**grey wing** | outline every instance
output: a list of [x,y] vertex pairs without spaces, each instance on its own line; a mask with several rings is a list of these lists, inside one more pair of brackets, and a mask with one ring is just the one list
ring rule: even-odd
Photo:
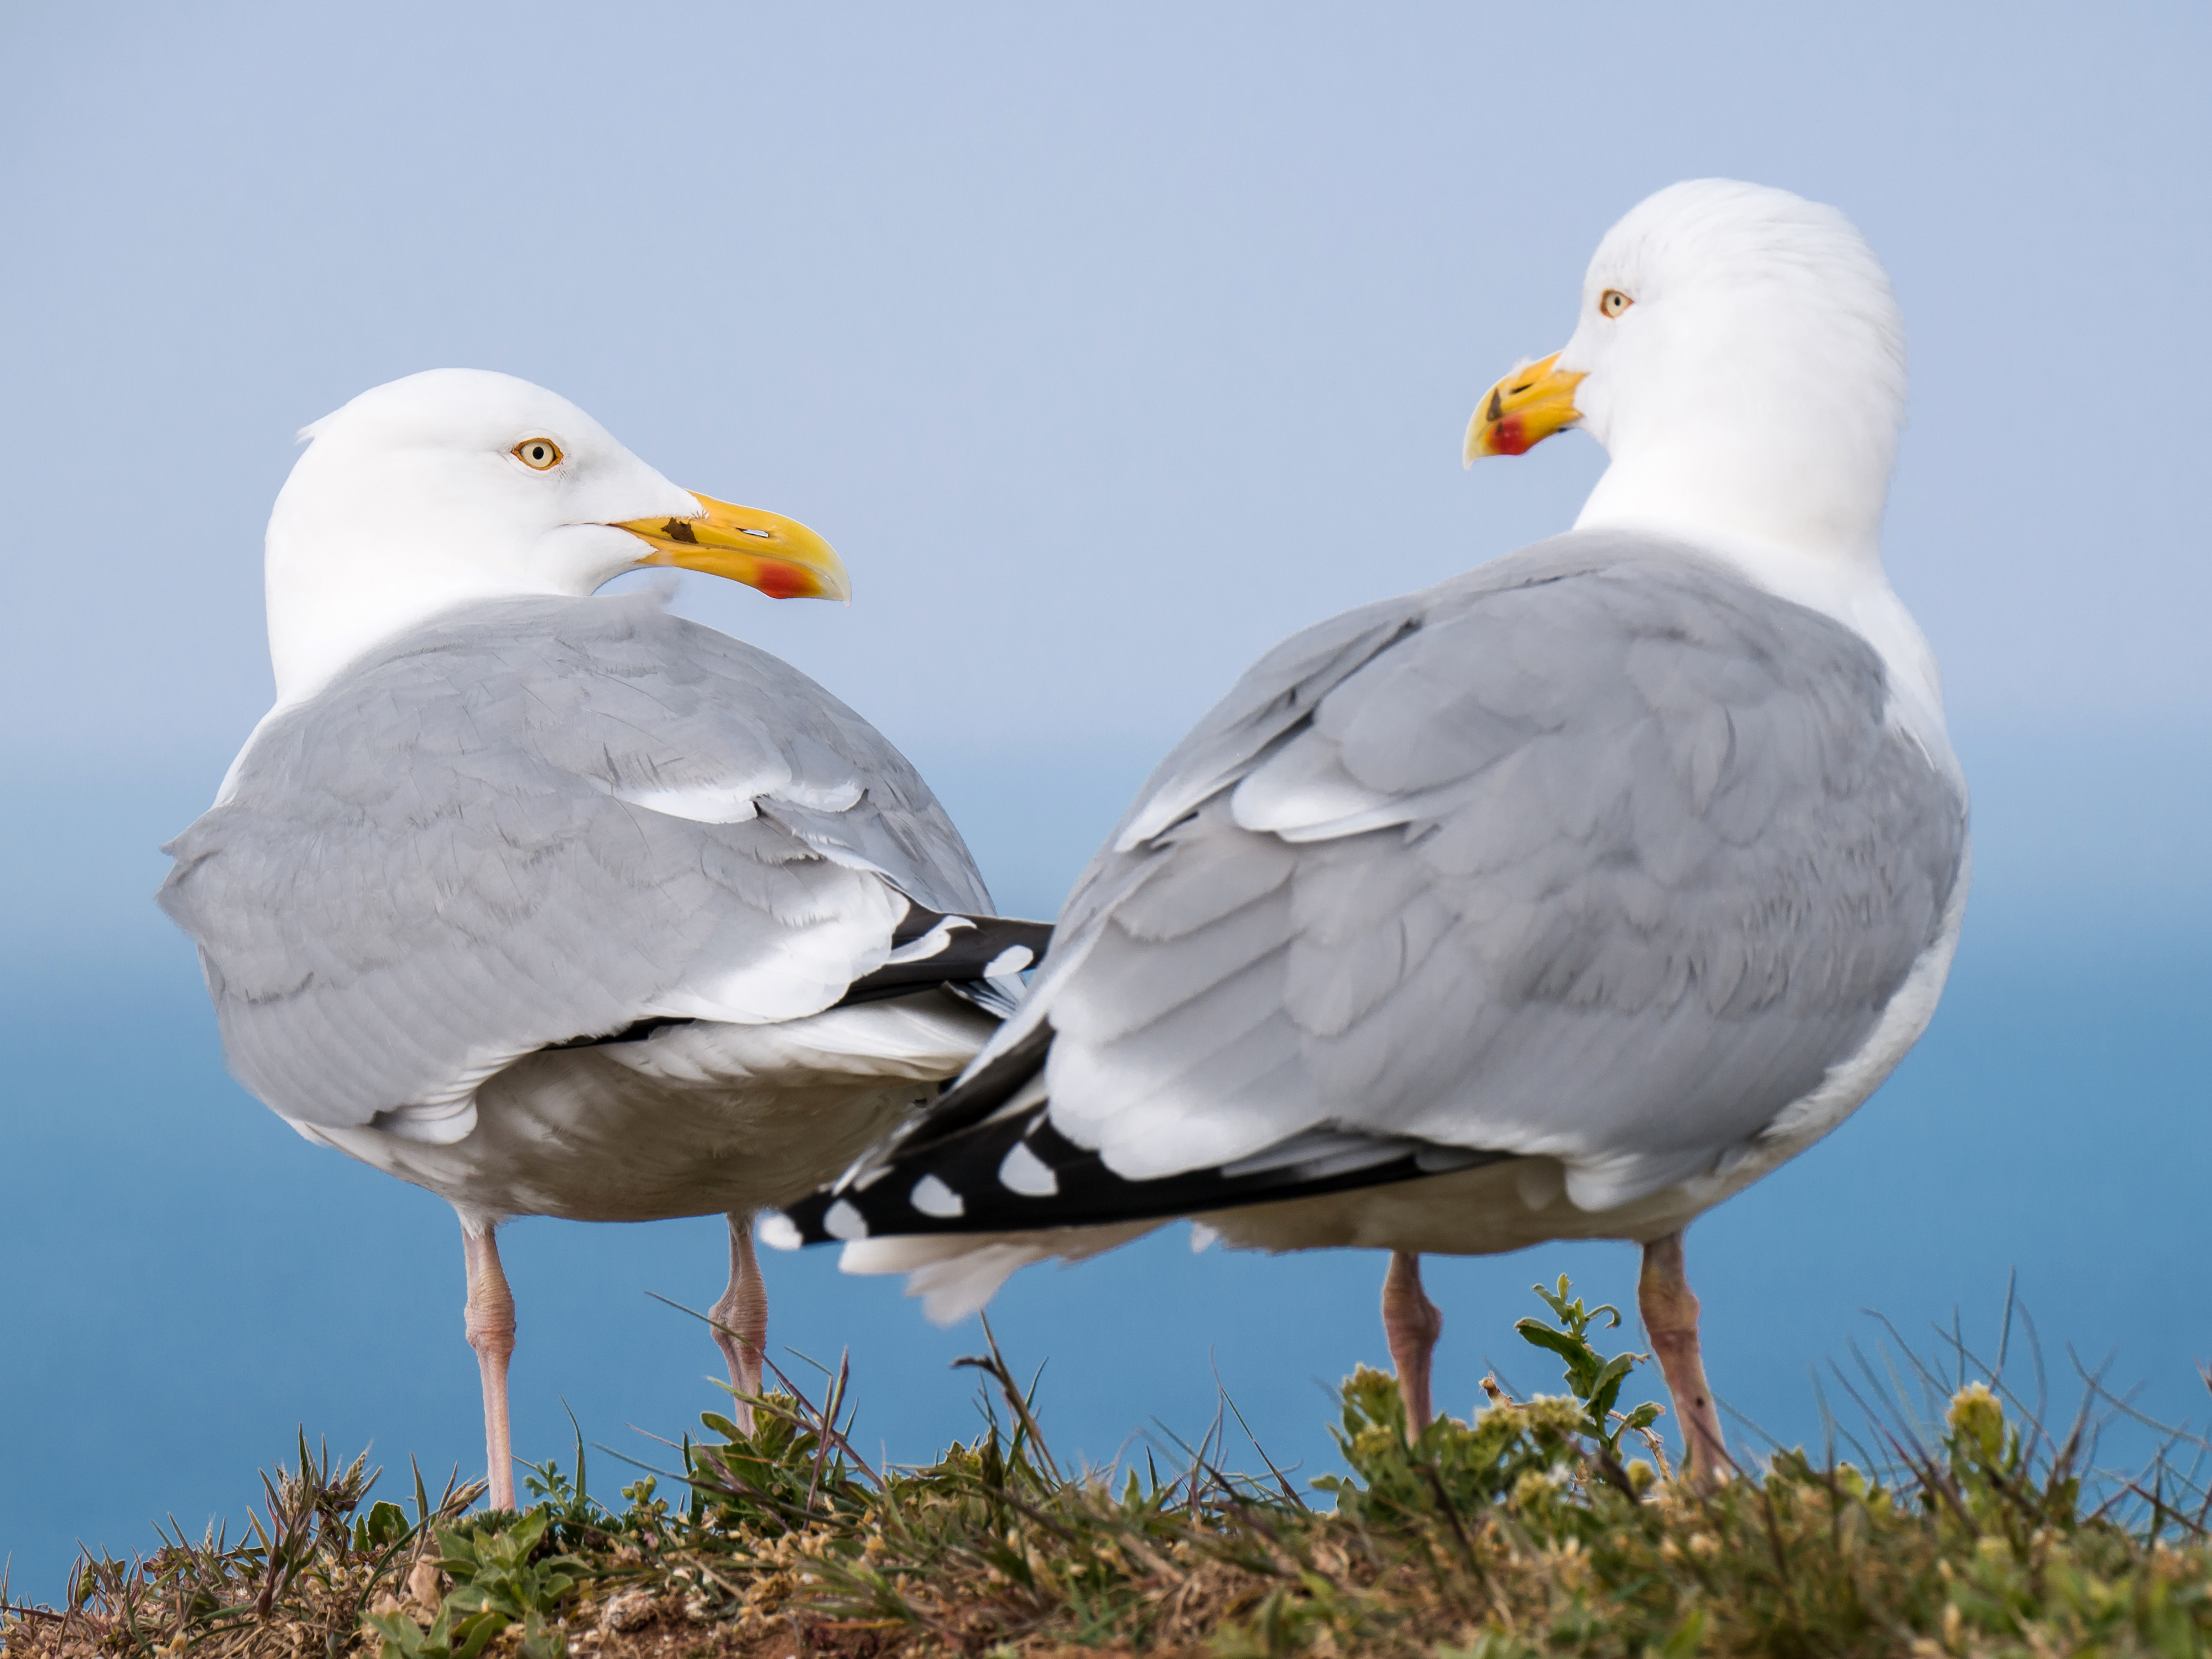
[[457,610],[264,726],[242,757],[223,800],[178,838],[161,902],[198,942],[233,1069],[265,1101],[295,1121],[333,1127],[362,1124],[396,1107],[459,1109],[480,1081],[523,1053],[661,1018],[761,1024],[819,1012],[913,944],[899,930],[915,911],[988,914],[989,896],[957,832],[908,763],[859,716],[787,665],[637,599],[503,601]]
[[1263,655],[1152,772],[1099,853],[1079,875],[1054,928],[1054,956],[1035,981],[1015,1016],[1000,1029],[975,1065],[1021,1043],[1044,1018],[1057,980],[1073,969],[1080,954],[1063,949],[1070,939],[1088,943],[1097,936],[1104,917],[1152,865],[1148,854],[1174,826],[1243,776],[1289,736],[1309,724],[1321,697],[1418,627],[1426,595],[1417,593],[1356,608],[1295,635]]
[[1758,1132],[1857,1048],[1938,932],[1965,856],[1965,797],[1954,773],[1891,721],[1881,659],[1844,627],[1661,545],[1587,533],[1564,538],[1419,597],[1367,653],[1345,666],[1346,620],[1312,638],[1313,685],[1241,687],[1178,751],[1084,878],[1024,1008],[971,1067],[971,1079],[1050,1028],[1042,1078],[1052,1133],[1130,1181],[1236,1164],[1307,1134],[1340,1130],[1425,1145],[1559,1158],[1583,1207],[1609,1207],[1692,1172]]

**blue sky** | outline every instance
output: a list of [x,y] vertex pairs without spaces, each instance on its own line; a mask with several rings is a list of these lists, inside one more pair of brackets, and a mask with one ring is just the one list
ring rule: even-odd
[[[0,1448],[0,1548],[46,1593],[78,1534],[142,1546],[148,1518],[234,1506],[298,1420],[395,1460],[472,1458],[474,1374],[459,1338],[459,1253],[436,1202],[299,1142],[222,1077],[190,955],[150,907],[160,842],[197,812],[270,694],[259,602],[259,533],[301,427],[373,383],[442,363],[503,368],[563,392],[679,483],[803,518],[835,542],[854,574],[854,606],[782,605],[694,578],[681,607],[788,657],[872,718],[937,780],[1009,907],[1047,911],[1152,760],[1270,642],[1347,605],[1424,584],[1564,526],[1601,465],[1584,437],[1462,474],[1457,438],[1475,396],[1510,364],[1563,343],[1589,252],[1620,211],[1676,178],[1733,174],[1838,203],[1892,270],[1910,326],[1914,398],[1887,533],[1893,576],[1937,647],[1977,799],[1979,884],[1955,992],[1920,1056],[1839,1138],[1702,1226],[1709,1308],[1760,1310],[1717,1337],[1716,1376],[1773,1421],[1800,1424],[1805,1367],[1850,1341],[1864,1304],[1911,1319],[1993,1304],[2012,1266],[2062,1341],[2109,1342],[2179,1410],[2212,1327],[2190,1213],[2212,1118],[2194,1056],[2212,938],[2212,649],[2202,485],[2212,13],[2186,6],[1588,7],[437,5],[16,5],[0,12],[0,491],[11,623],[0,662],[0,1001],[17,1065],[1,1099],[3,1407],[26,1431]],[[1155,1412],[1189,1428],[1220,1369],[1304,1454],[1317,1454],[1322,1378],[1375,1352],[1370,1261],[1192,1262],[1170,1244],[1010,1293],[1002,1329],[1067,1378],[1070,1431],[1101,1457]],[[517,1408],[524,1446],[552,1450],[564,1391],[599,1438],[681,1428],[713,1352],[641,1292],[712,1299],[712,1228],[583,1229],[536,1223],[509,1249],[523,1302]],[[781,1330],[866,1357],[902,1454],[965,1424],[939,1361],[974,1343],[817,1264],[775,1263]],[[1504,1334],[1543,1259],[1451,1267],[1445,1398],[1457,1401]],[[1623,1295],[1622,1262],[1586,1249],[1559,1260]]]

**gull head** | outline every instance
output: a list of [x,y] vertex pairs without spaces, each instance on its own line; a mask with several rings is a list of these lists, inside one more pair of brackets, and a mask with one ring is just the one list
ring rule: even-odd
[[368,391],[301,433],[307,446],[278,496],[267,532],[265,574],[270,640],[280,707],[311,696],[367,648],[459,603],[521,595],[586,596],[613,577],[644,566],[668,565],[726,576],[777,597],[848,598],[849,582],[836,555],[815,532],[787,518],[692,494],[670,483],[568,399],[519,379],[486,371],[439,368]]
[[1773,188],[1710,179],[1675,184],[1638,204],[1607,234],[1589,267],[1575,330],[1564,349],[1504,376],[1484,398],[1466,434],[1465,458],[1519,453],[1571,425],[1584,428],[1607,449],[1611,462],[1577,524],[1643,528],[1695,541],[1879,568],[1880,526],[1905,408],[1905,366],[1901,319],[1885,272],[1862,236],[1838,210]]

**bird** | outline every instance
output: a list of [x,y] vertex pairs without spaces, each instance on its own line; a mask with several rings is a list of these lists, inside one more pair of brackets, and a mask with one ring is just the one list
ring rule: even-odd
[[1506,374],[1480,400],[1463,459],[1517,454],[1578,426],[1609,459],[1571,528],[1410,595],[1370,603],[1302,631],[1261,658],[1158,766],[1078,881],[1057,921],[1053,957],[956,1086],[831,1185],[763,1224],[771,1245],[843,1239],[848,1272],[904,1273],[933,1318],[957,1319],[1027,1261],[1094,1255],[1182,1215],[1232,1247],[1279,1251],[1353,1246],[1389,1251],[1382,1310],[1410,1435],[1433,1418],[1431,1365],[1443,1318],[1419,1281],[1421,1254],[1498,1254],[1559,1238],[1618,1238],[1642,1248],[1638,1304],[1684,1434],[1683,1478],[1709,1486],[1731,1468],[1705,1365],[1683,1237],[1692,1220],[1826,1136],[1875,1090],[1929,1025],[1954,957],[1971,876],[1967,789],[1946,731],[1936,660],[1884,573],[1881,526],[1905,404],[1903,321],[1881,264],[1843,212],[1775,188],[1705,179],[1659,190],[1612,226],[1589,263],[1567,344]]
[[507,1380],[516,1324],[495,1231],[520,1215],[616,1222],[726,1213],[731,1279],[710,1316],[746,1430],[761,1381],[768,1305],[751,1236],[754,1212],[824,1182],[963,1066],[990,1034],[1049,935],[1044,925],[1000,919],[961,835],[911,763],[858,714],[776,656],[667,611],[667,592],[596,592],[616,575],[653,566],[714,573],[777,598],[849,599],[849,577],[827,542],[798,521],[679,489],[574,404],[522,379],[447,368],[374,387],[301,432],[306,446],[274,504],[265,541],[266,619],[276,697],[233,763],[211,808],[172,842],[158,903],[195,940],[232,1073],[302,1135],[439,1194],[459,1217],[468,1289],[463,1322],[483,1386],[489,1503],[515,1507]]

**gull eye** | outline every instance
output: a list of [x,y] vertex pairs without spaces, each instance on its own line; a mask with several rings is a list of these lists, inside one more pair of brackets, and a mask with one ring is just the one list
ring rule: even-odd
[[1634,304],[1633,300],[1619,289],[1608,289],[1602,293],[1599,301],[1600,311],[1609,319],[1617,319]]
[[516,444],[511,453],[526,465],[537,471],[547,471],[558,465],[563,459],[562,452],[552,440],[544,437],[532,437]]

